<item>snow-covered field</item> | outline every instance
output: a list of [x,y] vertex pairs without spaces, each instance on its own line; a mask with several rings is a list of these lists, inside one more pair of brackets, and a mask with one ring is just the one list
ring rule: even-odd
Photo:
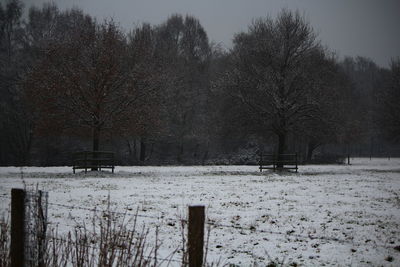
[[[205,166],[183,167],[117,167],[115,175],[107,172],[72,173],[72,167],[50,167],[46,168],[32,167],[0,167],[0,215],[8,213],[11,188],[36,187],[49,192],[49,221],[63,232],[70,230],[76,223],[89,222],[94,212],[85,209],[104,209],[109,194],[112,204],[112,210],[131,213],[139,209],[139,215],[148,216],[137,218],[152,230],[159,226],[159,237],[163,243],[161,253],[166,256],[181,244],[182,238],[179,219],[186,218],[188,204],[205,204],[208,220],[220,225],[211,229],[208,251],[208,262],[220,259],[223,264],[233,263],[244,267],[256,262],[262,266],[276,258],[286,264],[295,263],[307,266],[400,266],[400,186],[400,159],[353,159],[352,165],[300,166],[299,173],[288,173],[258,172],[257,166]],[[55,203],[76,208],[62,207]],[[179,252],[174,257],[179,260]]]

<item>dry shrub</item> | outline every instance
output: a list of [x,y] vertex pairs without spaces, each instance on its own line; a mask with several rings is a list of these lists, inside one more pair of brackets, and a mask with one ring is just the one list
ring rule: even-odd
[[5,267],[10,266],[10,229],[9,220],[8,218],[2,217],[0,220],[0,266],[4,266]]
[[45,266],[131,266],[156,266],[171,260],[165,259],[160,259],[157,253],[160,245],[158,241],[151,245],[146,241],[150,230],[144,226],[138,226],[137,221],[137,213],[133,219],[133,224],[128,220],[126,214],[121,217],[111,212],[104,212],[99,216],[94,216],[91,227],[85,225],[81,226],[77,226],[64,237],[59,235],[56,230],[52,230],[48,239]]

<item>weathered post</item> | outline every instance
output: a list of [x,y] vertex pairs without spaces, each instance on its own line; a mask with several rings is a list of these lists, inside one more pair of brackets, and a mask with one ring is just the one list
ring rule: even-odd
[[188,235],[188,243],[189,263],[189,267],[201,267],[203,264],[204,233],[205,211],[205,207],[202,205],[194,205],[189,207],[189,212]]
[[347,157],[347,164],[350,165],[350,154],[348,154]]
[[[38,191],[37,202],[37,216],[36,220],[38,220],[37,227],[38,227],[37,231],[38,237],[37,235],[38,245],[38,267],[44,267],[45,265],[44,257],[45,257],[46,242],[47,222],[47,193],[40,190]],[[43,206],[43,202],[45,199],[45,206]]]
[[11,259],[11,267],[17,267],[24,266],[26,258],[25,251],[25,242],[26,238],[25,227],[25,204],[26,192],[22,189],[17,189],[13,188],[11,191],[11,249],[10,253]]

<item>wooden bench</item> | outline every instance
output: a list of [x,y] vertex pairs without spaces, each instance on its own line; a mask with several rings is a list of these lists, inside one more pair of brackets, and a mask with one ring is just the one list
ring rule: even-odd
[[111,169],[113,174],[115,166],[114,159],[114,152],[104,151],[84,151],[82,152],[77,152],[73,154],[73,174],[78,169],[84,169],[86,174],[88,169],[102,170],[103,169]]
[[282,154],[278,156],[279,155],[269,154],[265,155],[261,154],[259,164],[260,173],[264,169],[271,169],[275,171],[278,170],[290,169],[294,169],[297,173],[298,169],[298,160],[297,153],[293,154]]

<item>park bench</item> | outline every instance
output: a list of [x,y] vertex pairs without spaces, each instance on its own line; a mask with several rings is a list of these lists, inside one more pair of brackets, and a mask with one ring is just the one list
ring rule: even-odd
[[73,153],[73,174],[78,169],[84,169],[86,174],[88,169],[92,171],[92,169],[101,171],[103,169],[111,169],[113,174],[115,166],[114,159],[114,153],[107,151],[85,151]]
[[279,155],[273,154],[267,154],[265,155],[261,154],[260,156],[259,167],[261,173],[263,169],[271,169],[275,171],[278,170],[285,170],[294,169],[297,173],[298,169],[298,160],[297,153],[293,154],[282,154],[278,156]]

